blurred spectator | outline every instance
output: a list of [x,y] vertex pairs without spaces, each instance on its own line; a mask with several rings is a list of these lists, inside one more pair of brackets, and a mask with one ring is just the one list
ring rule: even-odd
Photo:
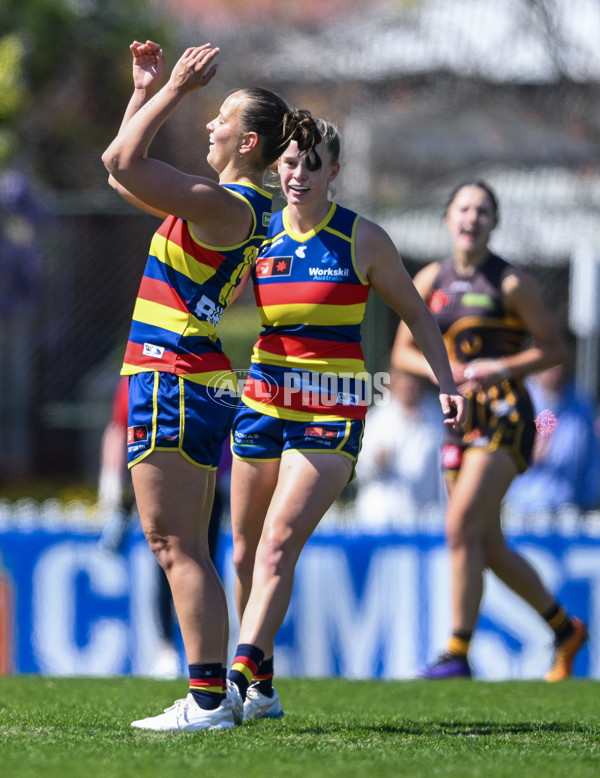
[[528,470],[516,478],[506,495],[506,504],[512,511],[524,513],[542,511],[556,512],[568,506],[573,506],[583,511],[598,507],[600,500],[600,442],[595,431],[595,410],[593,401],[578,391],[567,367],[561,364],[531,376],[528,385],[536,413],[551,411],[556,417],[556,426],[537,433],[532,462]]
[[372,406],[367,415],[363,445],[357,467],[356,489],[356,512],[361,522],[370,528],[389,529],[415,524],[424,509],[445,506],[446,492],[441,469],[441,437],[443,430],[443,417],[437,395],[431,392],[425,380],[396,369],[390,369],[389,403]]
[[6,171],[0,175],[0,272],[2,276],[0,287],[0,320],[4,321],[8,319],[26,302],[30,302],[35,299],[40,287],[41,251],[39,246],[40,228],[47,216],[44,206],[34,191],[25,175],[17,171]]
[[38,410],[34,400],[36,374],[39,364],[33,356],[38,342],[47,328],[40,326],[38,306],[42,281],[42,240],[49,218],[45,205],[25,175],[17,170],[0,171],[0,363],[3,367],[0,377],[0,438],[2,445],[0,452],[0,480],[9,483],[29,474],[34,462],[34,425]]

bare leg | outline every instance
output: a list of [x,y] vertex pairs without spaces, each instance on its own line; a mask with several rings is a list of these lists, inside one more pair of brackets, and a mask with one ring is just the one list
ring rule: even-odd
[[231,490],[231,516],[233,547],[233,562],[236,574],[235,589],[236,605],[240,624],[251,590],[256,551],[259,542],[268,508],[275,489],[279,472],[280,460],[256,463],[233,459],[231,480],[235,487]]
[[541,615],[547,613],[555,603],[555,598],[545,586],[537,572],[526,559],[506,545],[499,518],[490,527],[485,539],[486,557],[486,564],[495,574],[502,581]]
[[473,632],[477,622],[483,590],[483,573],[487,563],[487,538],[491,527],[499,527],[500,505],[506,491],[517,472],[515,464],[507,454],[501,451],[491,452],[471,450],[464,458],[458,478],[449,487],[450,496],[446,517],[446,529],[451,563],[452,623],[454,632]]
[[486,567],[491,569],[501,580],[541,614],[547,612],[555,601],[530,563],[506,545],[500,522],[501,501],[516,473],[516,466],[505,452],[471,452],[465,458],[458,479],[450,488],[450,499],[447,515],[447,529],[451,558],[452,579],[453,631],[473,631],[477,621],[483,588],[483,572]]
[[274,639],[287,611],[293,587],[295,566],[303,547],[325,513],[348,482],[351,471],[351,462],[341,455],[327,454],[308,454],[292,451],[282,458],[277,485],[266,516],[262,533],[257,549],[251,592],[242,619],[239,642],[257,646],[268,656],[272,654]]
[[155,452],[132,468],[132,476],[142,527],[151,549],[166,573],[172,593],[186,651],[188,663],[226,663],[228,634],[227,604],[222,584],[210,557],[208,543],[208,530],[215,483],[215,472],[194,465],[175,452]]

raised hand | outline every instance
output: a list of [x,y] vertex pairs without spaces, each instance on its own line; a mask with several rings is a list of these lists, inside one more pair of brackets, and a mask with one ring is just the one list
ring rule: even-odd
[[165,65],[162,50],[158,44],[148,40],[144,43],[135,40],[130,46],[130,50],[133,56],[133,74],[134,88],[157,92],[164,80],[165,72]]
[[201,46],[188,48],[176,64],[170,77],[170,82],[176,87],[188,92],[206,86],[217,72],[218,65],[212,63],[219,52],[219,48],[214,48],[208,43]]

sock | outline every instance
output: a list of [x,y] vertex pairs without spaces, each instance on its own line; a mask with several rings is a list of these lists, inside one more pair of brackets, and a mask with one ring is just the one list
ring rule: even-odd
[[573,623],[564,608],[557,603],[546,612],[542,614],[543,617],[555,634],[555,640],[557,644],[561,643],[572,635],[574,631]]
[[223,681],[223,666],[219,663],[212,663],[208,664],[193,664],[189,665],[190,684],[189,691],[198,705],[203,709],[210,710],[217,708],[225,698],[225,689]]
[[228,676],[229,680],[236,684],[238,688],[243,700],[245,700],[247,690],[263,659],[264,655],[263,651],[256,646],[249,644],[239,644]]
[[446,649],[446,653],[463,657],[467,657],[469,649],[472,632],[455,632],[449,640]]
[[273,692],[273,680],[274,672],[273,657],[262,660],[253,678],[252,685],[257,687],[260,693],[272,698]]

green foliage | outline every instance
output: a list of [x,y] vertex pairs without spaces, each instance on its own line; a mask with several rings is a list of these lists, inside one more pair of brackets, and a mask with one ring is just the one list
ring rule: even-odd
[[249,304],[245,304],[240,301],[236,301],[223,314],[219,327],[219,333],[223,348],[231,362],[233,369],[243,371],[249,369],[253,346],[257,339],[261,328],[259,314],[252,300]]
[[140,778],[192,774],[208,778],[261,778],[272,775],[282,778],[362,778],[366,775],[382,778],[478,777],[579,778],[598,775],[600,760],[600,688],[596,681],[572,681],[551,685],[543,682],[369,681],[278,679],[277,685],[287,715],[282,720],[248,722],[232,731],[185,734],[143,732],[131,729],[130,720],[160,710],[186,691],[185,681],[163,682],[136,678],[70,679],[13,676],[0,678],[0,761],[5,778],[82,778],[120,778],[124,775]]
[[17,34],[10,34],[0,38],[0,169],[6,165],[16,151],[17,145],[16,134],[10,125],[18,115],[18,110],[27,103],[21,80],[23,65],[24,45]]
[[[128,46],[132,39],[154,39],[167,46],[171,35],[169,26],[157,17],[147,0],[3,0],[0,6],[0,116],[4,138],[0,137],[1,166],[6,165],[12,153],[14,163],[23,166],[27,163],[50,188],[90,188],[90,159],[98,160],[101,150],[111,137],[118,125],[131,90],[131,72],[128,57]],[[5,70],[6,58],[11,58],[11,67]]]
[[23,95],[20,85],[23,62],[24,47],[22,42],[16,34],[4,36],[0,41],[0,120],[9,120],[23,103]]

